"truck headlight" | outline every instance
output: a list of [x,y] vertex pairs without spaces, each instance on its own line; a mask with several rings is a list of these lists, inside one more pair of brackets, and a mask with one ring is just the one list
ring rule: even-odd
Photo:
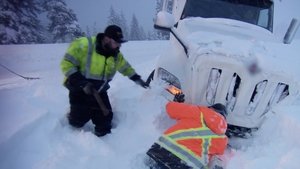
[[179,79],[177,77],[166,70],[162,68],[158,68],[158,72],[157,74],[158,78],[159,78],[176,87],[180,89],[181,89],[181,87]]

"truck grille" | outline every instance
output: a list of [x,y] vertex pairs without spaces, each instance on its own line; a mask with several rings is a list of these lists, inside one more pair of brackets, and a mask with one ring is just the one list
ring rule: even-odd
[[[285,78],[279,75],[263,72],[253,75],[243,65],[229,62],[222,63],[222,62],[207,56],[207,58],[197,62],[195,67],[192,67],[192,81],[194,81],[191,86],[192,90],[192,102],[194,102],[206,105],[211,105],[215,103],[221,103],[226,106],[228,113],[228,123],[233,125],[251,128],[258,128],[263,120],[264,115],[271,110],[272,107],[290,95],[290,86]],[[199,76],[196,79],[195,76]]]

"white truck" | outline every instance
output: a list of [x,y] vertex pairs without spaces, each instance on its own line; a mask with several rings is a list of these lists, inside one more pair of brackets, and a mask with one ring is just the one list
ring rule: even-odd
[[221,103],[226,106],[228,113],[227,121],[229,125],[228,132],[231,135],[244,137],[261,126],[265,116],[271,111],[273,106],[285,99],[299,94],[299,85],[293,78],[287,75],[285,71],[274,70],[273,64],[274,56],[270,56],[267,44],[288,45],[291,43],[299,25],[298,20],[293,19],[287,32],[283,40],[279,41],[273,34],[274,8],[273,0],[165,0],[163,9],[158,14],[155,23],[155,27],[159,29],[163,29],[171,32],[170,41],[170,46],[159,58],[155,69],[148,79],[153,78],[154,80],[166,82],[171,86],[175,87],[183,93],[185,97],[185,102],[202,105],[211,105],[215,103]]

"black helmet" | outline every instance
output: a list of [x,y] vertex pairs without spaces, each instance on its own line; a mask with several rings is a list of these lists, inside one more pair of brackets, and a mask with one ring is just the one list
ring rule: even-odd
[[219,103],[217,103],[211,106],[208,107],[211,108],[212,108],[217,112],[226,118],[227,114],[228,116],[226,109],[226,108],[223,104]]

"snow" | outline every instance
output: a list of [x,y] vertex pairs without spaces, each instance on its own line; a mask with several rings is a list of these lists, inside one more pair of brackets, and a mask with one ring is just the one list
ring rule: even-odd
[[[109,92],[114,114],[112,134],[99,138],[93,134],[93,125],[90,121],[83,129],[76,130],[70,127],[67,122],[65,116],[69,109],[68,100],[68,91],[62,86],[63,76],[58,65],[63,56],[68,44],[49,44],[47,45],[0,45],[0,63],[23,76],[40,77],[40,80],[25,80],[9,72],[0,65],[0,105],[1,109],[0,134],[0,168],[19,169],[41,169],[72,169],[93,168],[118,169],[140,169],[147,168],[143,162],[146,152],[168,126],[173,123],[165,114],[166,99],[160,95],[161,91],[158,84],[152,82],[151,89],[143,89],[118,73],[111,84]],[[297,133],[300,129],[300,98],[296,100],[288,100],[279,105],[270,113],[259,131],[255,133],[253,137],[248,139],[236,139],[231,141],[237,146],[228,154],[227,169],[250,169],[254,168],[275,169],[298,169],[299,165],[297,160],[300,155],[300,137]],[[121,50],[127,59],[136,70],[145,79],[154,68],[157,58],[165,49],[168,45],[168,41],[130,41],[122,46]],[[294,70],[292,66],[284,65],[284,69]],[[289,52],[296,55],[296,50]],[[282,58],[277,56],[276,60]]]
[[163,11],[159,11],[161,12],[158,12],[156,20],[156,24],[162,26],[160,27],[172,28],[173,26],[174,24],[175,26],[176,21],[175,23],[175,18],[170,13]]

